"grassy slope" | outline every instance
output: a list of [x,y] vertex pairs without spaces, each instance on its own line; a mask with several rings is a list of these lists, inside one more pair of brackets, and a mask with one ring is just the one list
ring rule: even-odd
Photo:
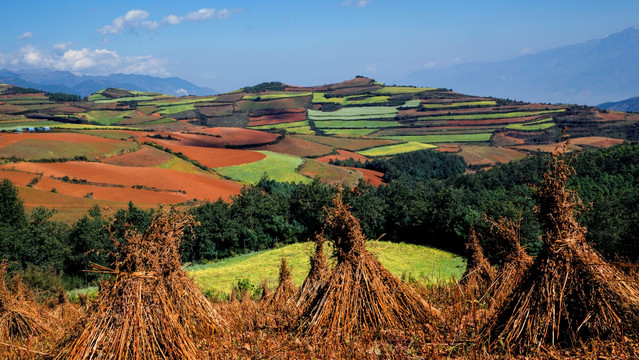
[[[278,268],[282,257],[286,258],[291,268],[294,282],[298,287],[302,283],[310,268],[309,257],[313,249],[313,243],[299,243],[282,247],[278,249],[242,255],[222,260],[210,265],[196,265],[186,268],[203,291],[210,291],[214,293],[230,293],[231,287],[241,278],[247,278],[257,286],[264,278],[273,289],[277,284]],[[409,276],[423,282],[446,281],[452,277],[459,278],[465,269],[465,259],[448,252],[422,246],[376,241],[370,241],[368,246],[386,268],[398,277]]]

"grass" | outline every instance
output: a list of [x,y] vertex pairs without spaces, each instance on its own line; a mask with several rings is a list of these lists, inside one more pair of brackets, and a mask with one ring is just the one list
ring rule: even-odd
[[479,114],[457,115],[429,116],[431,117],[421,117],[417,120],[462,120],[485,119],[496,119],[511,118],[531,116],[553,113],[562,112],[566,109],[559,109],[557,110],[550,110],[530,112],[521,111],[504,113],[483,113]]
[[195,110],[195,105],[192,103],[190,104],[174,105],[162,107],[158,112],[163,115],[167,115],[180,113],[188,111]]
[[422,104],[422,107],[428,109],[451,108],[469,106],[495,106],[497,105],[496,101],[469,101],[467,102],[459,102],[448,104]]
[[303,164],[303,159],[300,157],[267,151],[259,151],[267,156],[265,158],[256,162],[226,167],[219,167],[214,169],[218,174],[236,181],[251,184],[256,184],[265,176],[276,181],[298,183],[296,182],[309,183],[310,179],[297,173],[297,169]]
[[124,97],[120,98],[110,99],[102,99],[96,100],[93,102],[98,103],[111,103],[122,102],[133,101],[137,102],[151,100],[155,99],[151,96],[146,96],[142,96]]
[[245,95],[242,100],[272,100],[277,99],[297,97],[309,96],[313,93],[309,92],[285,92],[281,93],[270,93],[258,95]]
[[267,125],[251,126],[247,128],[258,130],[271,129],[285,129],[297,127],[302,127],[309,126],[309,124],[308,120],[304,120],[302,121],[292,122],[286,123],[282,123],[270,125]]
[[339,120],[330,120],[322,121],[316,120],[314,123],[316,127],[321,129],[334,128],[350,128],[348,129],[357,128],[373,128],[396,127],[400,126],[402,125],[394,121],[356,120],[345,121]]
[[405,86],[388,86],[377,90],[375,93],[392,95],[405,94],[419,93],[419,92],[436,90],[436,88],[415,87]]
[[173,101],[150,101],[141,103],[140,105],[147,106],[151,105],[158,107],[166,107],[183,105],[194,104],[201,102],[215,101],[218,98],[214,96],[213,97],[199,98],[192,98]]
[[123,120],[125,116],[129,117],[135,115],[135,110],[120,111],[102,110],[97,110],[79,114],[77,115],[82,115],[90,122],[108,126],[116,124]]
[[[186,268],[203,291],[229,294],[232,286],[240,279],[248,278],[252,284],[257,285],[265,278],[272,289],[276,287],[281,258],[286,258],[292,274],[294,283],[299,287],[310,269],[309,258],[315,244],[306,242],[288,245],[281,248],[232,257],[207,265],[195,265]],[[439,281],[447,281],[452,278],[458,279],[463,273],[465,269],[465,260],[451,253],[427,247],[407,244],[376,241],[369,241],[368,247],[386,268],[398,277],[411,277],[419,281],[432,283]]]
[[94,131],[88,130],[77,130],[75,131],[69,131],[71,132],[81,134],[96,136],[109,139],[118,140],[126,140],[132,137],[130,134],[115,130]]
[[409,100],[399,107],[399,109],[416,108],[421,104],[421,100],[417,99],[413,99],[415,100]]
[[368,106],[366,107],[353,107],[343,108],[337,111],[327,112],[309,109],[308,112],[308,118],[312,120],[366,120],[373,119],[394,118],[398,111],[396,107],[372,106]]
[[375,147],[397,144],[397,141],[383,139],[357,138],[340,138],[325,136],[298,136],[302,139],[340,149],[343,149],[353,151],[363,150]]
[[216,176],[213,174],[205,171],[199,168],[190,162],[179,158],[174,155],[171,159],[166,162],[154,167],[169,169],[177,171],[191,174],[200,175],[206,174],[212,176]]
[[286,128],[287,132],[293,134],[311,135],[315,134],[315,131],[310,128],[310,126],[301,126],[297,127],[294,127]]
[[425,143],[445,143],[468,142],[488,142],[493,133],[477,133],[475,134],[446,134],[428,135],[424,135],[392,136],[388,138],[398,140],[411,141]]
[[437,146],[422,143],[418,142],[411,142],[413,141],[405,143],[378,147],[360,151],[358,153],[365,156],[377,157],[378,156],[386,156],[420,150],[435,148]]
[[510,124],[505,127],[508,129],[527,131],[535,131],[544,130],[549,128],[555,126],[553,118],[547,118],[531,122]]
[[342,184],[343,186],[351,188],[356,186],[359,180],[363,176],[359,172],[352,170],[309,159],[308,158],[300,168],[299,172],[304,175],[310,178],[316,178],[325,183],[334,184]]
[[322,132],[327,135],[346,136],[365,136],[370,134],[378,130],[379,129],[323,129]]
[[85,156],[89,158],[107,157],[139,149],[140,145],[135,142],[116,142],[94,143],[74,143],[59,141],[36,139],[25,139],[4,147],[0,148],[0,157],[14,157],[29,160],[52,159],[72,159],[76,156]]

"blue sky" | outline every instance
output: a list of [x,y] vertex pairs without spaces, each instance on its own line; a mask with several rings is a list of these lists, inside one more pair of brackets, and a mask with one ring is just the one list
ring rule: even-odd
[[369,76],[390,84],[414,71],[476,61],[501,60],[603,37],[639,24],[639,0],[592,1],[588,0],[488,1],[455,0],[441,1],[423,0],[385,1],[381,0],[265,1],[220,0],[211,1],[42,1],[20,0],[0,4],[0,68],[15,69],[44,67],[82,74],[134,73],[161,76],[178,76],[199,85],[222,91],[228,91],[265,81],[281,81],[296,85],[314,85],[341,81],[359,75]]

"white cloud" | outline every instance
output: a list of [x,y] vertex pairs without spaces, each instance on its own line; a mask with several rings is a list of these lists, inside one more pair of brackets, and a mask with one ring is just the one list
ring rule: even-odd
[[226,19],[232,15],[232,11],[225,9],[218,11],[214,8],[203,8],[201,9],[183,16],[179,16],[172,14],[164,17],[164,23],[170,25],[177,25],[183,22],[191,22],[208,20],[213,19]]
[[166,76],[170,75],[164,67],[168,60],[147,56],[120,56],[117,52],[106,49],[67,49],[62,51],[45,52],[31,45],[20,48],[18,52],[13,54],[0,54],[0,62],[7,62],[17,67],[36,67],[75,72],[83,74],[102,75],[114,73],[130,73],[160,76]]
[[520,51],[521,56],[522,55],[524,55],[533,54],[535,52],[533,48],[525,48]]
[[178,96],[186,96],[188,95],[188,91],[182,88],[179,89],[175,91],[177,97]]
[[140,27],[149,31],[157,29],[160,25],[155,21],[144,21],[150,16],[149,12],[138,9],[134,9],[129,11],[124,15],[113,20],[111,25],[106,25],[96,30],[104,35],[109,34],[119,34],[126,30],[134,31]]
[[423,64],[423,68],[433,68],[437,66],[436,62],[433,61],[429,61]]
[[341,3],[342,8],[343,7],[351,7],[362,8],[370,4],[372,0],[346,0]]
[[32,32],[25,32],[17,37],[18,40],[28,39],[33,37],[34,35],[34,33]]
[[71,42],[59,42],[53,45],[53,49],[57,50],[61,50],[63,51],[71,47],[74,44]]

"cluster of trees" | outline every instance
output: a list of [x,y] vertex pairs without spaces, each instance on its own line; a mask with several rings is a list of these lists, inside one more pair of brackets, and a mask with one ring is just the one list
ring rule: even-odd
[[264,82],[254,86],[243,87],[243,91],[247,93],[258,93],[266,91],[283,91],[286,89],[286,85],[285,85],[281,82],[275,81],[277,82]]
[[[498,246],[491,237],[490,224],[483,220],[483,214],[495,219],[502,216],[519,221],[521,236],[528,251],[534,254],[539,248],[540,226],[535,215],[531,186],[539,182],[546,169],[548,156],[541,154],[468,175],[459,156],[426,150],[355,165],[386,171],[386,185],[374,187],[362,182],[353,189],[343,189],[342,195],[361,221],[368,237],[434,246],[462,254],[468,229],[473,225],[479,229],[489,257],[498,262],[496,256]],[[199,223],[186,234],[182,246],[184,260],[194,262],[223,258],[232,255],[310,239],[322,228],[324,209],[329,206],[338,189],[315,180],[308,184],[287,184],[264,179],[255,186],[246,188],[229,203],[221,201],[204,203],[189,210]],[[141,210],[132,204],[107,219],[96,206],[73,225],[51,221],[52,210],[37,208],[27,215],[12,183],[5,179],[0,185],[0,257],[7,258],[20,269],[39,269],[65,279],[70,287],[92,280],[92,275],[83,271],[92,263],[108,265],[114,251],[113,240],[121,241],[128,225],[143,231],[148,226],[154,210]],[[578,192],[588,209],[578,218],[588,229],[587,238],[606,258],[635,262],[639,260],[639,245],[633,237],[639,224],[639,144],[627,144],[606,149],[585,151],[572,161],[576,174],[568,184]]]

